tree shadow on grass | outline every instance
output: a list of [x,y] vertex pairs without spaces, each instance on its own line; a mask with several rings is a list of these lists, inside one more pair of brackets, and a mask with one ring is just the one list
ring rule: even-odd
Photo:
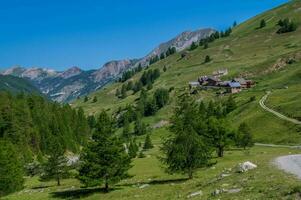
[[119,186],[128,186],[141,185],[145,184],[154,185],[166,184],[177,183],[181,183],[186,181],[190,179],[188,178],[180,178],[178,179],[169,179],[155,180],[142,182],[130,183],[119,184]]
[[[64,191],[54,192],[51,193],[53,198],[70,199],[78,199],[82,198],[87,197],[96,193],[108,193],[103,189],[105,188],[79,188],[81,189],[76,189],[68,190]],[[117,190],[120,188],[113,188],[108,192],[111,192],[115,190]]]

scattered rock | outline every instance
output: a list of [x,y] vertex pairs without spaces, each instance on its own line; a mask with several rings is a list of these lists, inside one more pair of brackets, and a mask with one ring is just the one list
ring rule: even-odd
[[139,189],[141,189],[151,186],[148,184],[144,184],[140,186],[139,185]]
[[187,198],[191,198],[197,196],[202,196],[203,194],[204,193],[200,190],[201,191],[194,192],[188,195]]
[[237,172],[241,172],[242,173],[247,171],[250,170],[257,168],[257,165],[254,164],[249,161],[242,163],[239,164],[237,168]]
[[218,189],[215,189],[213,193],[211,194],[214,196],[215,196],[219,195],[222,191]]
[[227,174],[225,173],[224,175],[224,173],[220,175],[222,178],[230,176],[232,174]]
[[153,129],[155,129],[160,128],[169,124],[169,121],[163,120],[162,120],[157,123],[153,125]]
[[241,191],[243,189],[239,188],[234,188],[236,189],[230,189],[226,191],[229,193],[237,193]]

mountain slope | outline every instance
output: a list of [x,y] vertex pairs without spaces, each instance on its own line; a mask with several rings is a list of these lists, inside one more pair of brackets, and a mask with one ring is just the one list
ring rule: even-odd
[[192,41],[197,41],[215,32],[213,29],[201,29],[193,32],[189,31],[184,32],[173,39],[165,43],[162,43],[147,55],[140,59],[132,59],[116,60],[105,63],[100,69],[85,71],[77,67],[73,67],[62,72],[55,71],[50,69],[42,68],[31,68],[13,67],[2,72],[3,75],[11,75],[24,78],[30,81],[46,95],[52,100],[60,102],[69,102],[81,96],[83,96],[93,92],[119,77],[123,72],[131,68],[136,67],[140,64],[143,66],[148,66],[150,59],[154,56],[158,56],[162,53],[167,51],[168,48],[172,47],[176,47],[177,50],[181,50],[189,46]]
[[13,93],[17,93],[21,92],[28,93],[34,93],[38,94],[40,93],[38,89],[32,85],[29,81],[24,80],[24,79],[9,75],[0,75],[0,91],[9,91]]
[[[219,39],[209,44],[208,50],[201,47],[189,52],[185,59],[181,59],[181,53],[177,53],[150,66],[153,70],[157,68],[161,70],[161,75],[153,85],[153,89],[149,91],[151,93],[158,88],[175,88],[175,92],[170,95],[174,97],[184,89],[188,87],[188,82],[197,80],[200,75],[209,75],[216,70],[226,68],[229,70],[229,74],[222,78],[225,80],[235,77],[243,76],[257,82],[256,87],[236,95],[235,96],[240,108],[230,116],[234,126],[238,126],[242,122],[246,122],[251,125],[256,141],[262,142],[285,143],[294,143],[301,142],[300,129],[294,125],[282,121],[272,116],[261,109],[257,101],[264,95],[264,91],[269,90],[278,90],[282,88],[301,86],[301,65],[301,27],[301,1],[293,1],[289,3],[257,16],[241,24],[234,28],[231,36]],[[133,104],[139,96],[139,92],[133,95],[129,92],[128,97],[124,99],[120,99],[115,96],[116,89],[121,89],[122,83],[114,83],[95,93],[90,95],[91,99],[95,96],[101,100],[95,103],[91,102],[85,102],[81,99],[74,102],[72,106],[79,107],[83,107],[87,114],[94,114],[99,112],[103,109],[113,112],[120,107],[124,108],[127,104]],[[295,21],[298,25],[298,29],[293,32],[281,34],[276,34],[279,27],[277,24],[279,20],[289,18]],[[168,120],[175,98],[173,98],[169,106],[160,111],[153,117],[144,118],[146,122],[151,124],[156,123],[161,120]],[[224,98],[216,95],[215,91],[201,91],[195,98],[207,100]],[[300,87],[297,87],[299,92],[299,96],[293,99],[300,99],[294,102],[295,105],[301,104]],[[262,19],[266,20],[267,26],[261,29],[258,28]],[[214,60],[208,63],[204,63],[207,54]],[[142,72],[135,75],[131,80],[134,81],[140,78]],[[249,102],[250,96],[255,96],[257,100],[253,102]],[[289,64],[288,60],[294,59],[295,63]],[[164,65],[168,70],[163,72]]]

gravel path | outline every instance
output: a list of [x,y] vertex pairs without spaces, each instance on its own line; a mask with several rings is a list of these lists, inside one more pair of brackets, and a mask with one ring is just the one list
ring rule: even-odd
[[275,162],[278,167],[288,173],[290,173],[296,175],[300,180],[301,178],[301,155],[299,154],[297,155],[293,155],[283,156],[276,158]]
[[297,119],[290,118],[274,110],[269,108],[264,104],[267,98],[270,94],[272,92],[268,92],[265,96],[263,96],[261,100],[259,102],[260,106],[267,111],[271,113],[284,120],[291,122],[295,124],[301,125],[301,121],[295,120]]

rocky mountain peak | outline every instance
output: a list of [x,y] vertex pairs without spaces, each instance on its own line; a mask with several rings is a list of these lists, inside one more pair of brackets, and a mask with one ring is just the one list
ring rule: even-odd
[[63,72],[59,74],[59,76],[65,79],[70,78],[70,77],[78,75],[83,72],[79,67],[75,66],[72,67]]

